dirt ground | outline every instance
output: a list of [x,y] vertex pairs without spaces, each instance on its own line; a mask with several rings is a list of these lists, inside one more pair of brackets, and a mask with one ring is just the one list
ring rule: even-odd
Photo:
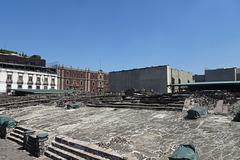
[[194,144],[201,160],[205,159],[210,160],[235,160],[240,159],[240,122],[232,122],[233,116],[212,115],[206,118],[202,118],[197,120],[188,120],[184,118],[187,114],[186,110],[182,112],[170,111],[142,110],[103,108],[96,108],[84,107],[76,109],[66,110],[66,109],[53,106],[38,105],[29,107],[0,111],[0,116],[9,116],[20,122],[20,124],[33,129],[38,130],[43,133],[48,133],[51,138],[57,135],[64,135],[87,142],[98,144],[103,147],[109,147],[121,154],[130,154],[138,159],[148,159],[165,160],[181,144]]

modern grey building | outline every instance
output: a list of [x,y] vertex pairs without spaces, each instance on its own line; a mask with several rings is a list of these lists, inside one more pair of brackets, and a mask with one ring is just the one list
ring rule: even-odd
[[112,92],[116,92],[121,91],[132,88],[139,89],[153,90],[162,93],[170,93],[173,91],[166,85],[173,84],[189,83],[193,82],[191,73],[182,71],[180,70],[170,68],[169,65],[165,65],[161,66],[150,67],[135,69],[111,72],[109,74],[109,90]]
[[237,79],[237,69],[235,68],[222,68],[218,69],[211,69],[211,70],[209,69],[205,70],[205,80],[206,82],[221,81],[236,81]]
[[240,69],[235,67],[231,68],[226,68],[210,69],[205,69],[205,74],[203,75],[194,75],[193,78],[195,81],[196,82],[206,82],[223,81],[239,81],[240,79]]

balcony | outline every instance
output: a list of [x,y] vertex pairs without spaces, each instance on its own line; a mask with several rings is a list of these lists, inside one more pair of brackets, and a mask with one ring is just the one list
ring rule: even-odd
[[33,85],[33,82],[32,81],[28,81],[27,85],[28,84],[29,85]]
[[41,85],[41,82],[36,82],[36,85]]
[[12,82],[12,80],[11,79],[8,79],[7,78],[6,83],[11,84]]
[[18,81],[17,84],[23,84],[23,81]]

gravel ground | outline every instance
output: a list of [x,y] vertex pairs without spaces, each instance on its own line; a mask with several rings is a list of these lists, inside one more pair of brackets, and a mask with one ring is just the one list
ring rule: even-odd
[[110,148],[121,154],[130,154],[134,156],[138,159],[148,159],[165,160],[181,144],[194,144],[201,159],[214,160],[235,160],[240,159],[240,122],[232,122],[233,116],[212,115],[206,118],[202,118],[197,120],[188,120],[184,118],[187,114],[186,110],[182,112],[168,111],[140,110],[124,109],[100,108],[96,108],[84,107],[76,109],[66,110],[66,109],[53,106],[38,105],[29,107],[1,111],[0,116],[10,116],[21,123],[19,124],[48,134],[52,138],[57,135],[64,135],[87,142],[98,144],[103,147]]

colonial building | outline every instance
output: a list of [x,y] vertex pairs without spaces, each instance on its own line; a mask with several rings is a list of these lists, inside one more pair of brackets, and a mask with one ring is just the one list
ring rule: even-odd
[[28,57],[22,57],[17,54],[8,54],[0,53],[0,93],[5,93],[10,94],[13,89],[57,89],[57,78],[56,69],[50,67],[46,67],[45,64],[46,63],[44,59],[43,58],[42,60],[40,56],[30,58]]
[[130,88],[141,89],[143,88],[149,90],[153,90],[162,93],[169,93],[174,92],[176,88],[169,88],[168,85],[172,84],[176,84],[189,83],[193,82],[191,73],[182,71],[180,70],[170,68],[168,64],[163,66],[149,67],[136,69],[120,71],[112,72],[109,73],[109,90],[113,92],[123,91]]
[[108,91],[108,73],[101,71],[103,70],[96,71],[92,71],[88,69],[83,70],[81,69],[77,69],[70,67],[58,66],[58,89],[65,90],[77,90],[84,91],[99,92],[103,92]]

